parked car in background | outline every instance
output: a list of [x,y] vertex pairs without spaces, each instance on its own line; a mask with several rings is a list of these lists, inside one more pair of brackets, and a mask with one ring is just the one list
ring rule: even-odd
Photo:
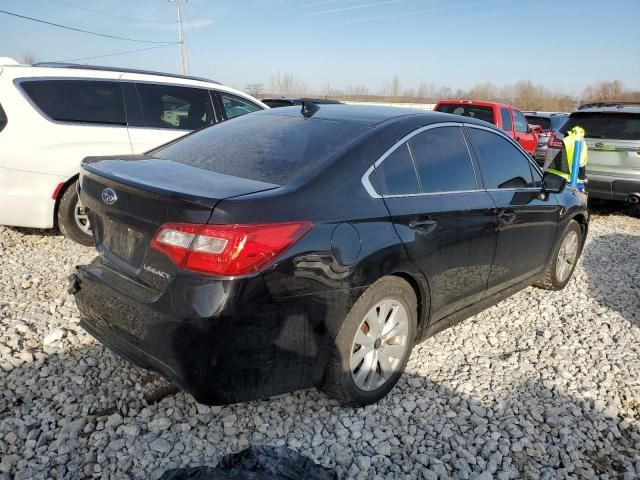
[[305,102],[309,102],[317,105],[336,104],[342,104],[342,102],[335,100],[326,99],[310,98],[301,98],[279,97],[273,98],[264,98],[260,101],[272,108],[288,107],[289,106],[301,105]]
[[323,105],[314,110],[295,107],[266,110],[202,130],[169,145],[139,156],[89,158],[83,163],[80,184],[81,201],[89,207],[99,256],[70,275],[69,291],[74,294],[85,330],[132,362],[156,370],[204,403],[223,404],[270,396],[317,385],[345,404],[369,405],[386,395],[401,376],[414,344],[532,284],[557,291],[568,284],[589,228],[585,197],[566,189],[563,177],[542,173],[527,153],[502,130],[472,118],[397,108]]
[[511,105],[480,101],[460,100],[440,100],[434,108],[434,111],[449,113],[482,120],[493,124],[505,131],[508,135],[519,143],[525,151],[533,157],[538,143],[538,136],[539,128],[529,124],[522,112]]
[[529,111],[524,111],[524,115],[530,125],[539,125],[541,129],[538,138],[538,143],[534,155],[535,159],[539,166],[544,166],[548,145],[549,139],[552,133],[556,134],[566,121],[569,115],[568,113],[537,112]]
[[266,108],[261,102],[241,92],[207,79],[136,70],[69,64],[45,63],[27,66],[5,59],[0,68],[0,224],[36,228],[51,228],[57,225],[66,236],[87,246],[93,243],[90,226],[85,208],[78,201],[75,185],[82,159],[90,155],[125,154],[140,153],[173,140],[189,132],[239,115]]
[[627,106],[623,104],[614,104],[617,106],[586,107],[573,112],[557,134],[550,136],[546,162],[547,166],[561,153],[564,134],[577,125],[585,129],[585,142],[588,147],[587,180],[587,189],[589,197],[626,202],[638,206],[640,202],[640,107]]

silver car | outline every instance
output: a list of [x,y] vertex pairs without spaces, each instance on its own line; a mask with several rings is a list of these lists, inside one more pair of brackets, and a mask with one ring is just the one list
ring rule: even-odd
[[573,112],[557,134],[550,138],[545,167],[549,166],[561,150],[563,135],[575,126],[581,126],[585,131],[585,141],[588,147],[588,162],[586,170],[588,182],[587,190],[591,198],[614,200],[640,205],[640,108],[621,103],[614,106],[589,106]]
[[569,113],[553,112],[544,112],[524,111],[524,115],[530,125],[539,125],[542,130],[539,135],[534,157],[537,163],[542,167],[545,163],[548,146],[548,141],[551,134],[556,134],[564,124],[569,117]]

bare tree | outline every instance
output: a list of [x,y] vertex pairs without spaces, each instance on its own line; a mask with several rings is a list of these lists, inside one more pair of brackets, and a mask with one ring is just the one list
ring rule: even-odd
[[271,76],[270,88],[272,93],[288,96],[303,96],[308,94],[308,88],[306,82],[290,73],[278,73]]
[[39,60],[37,56],[34,52],[30,51],[26,51],[28,52],[23,53],[20,58],[20,63],[27,65],[31,65],[38,62]]
[[260,83],[250,83],[252,84],[248,84],[244,87],[246,92],[254,97],[258,97],[262,95],[264,92],[264,84]]

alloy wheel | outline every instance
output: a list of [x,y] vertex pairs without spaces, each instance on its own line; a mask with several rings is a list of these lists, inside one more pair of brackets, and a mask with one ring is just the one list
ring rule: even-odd
[[87,213],[87,209],[82,205],[80,200],[78,199],[74,209],[74,218],[77,225],[80,230],[84,233],[88,235],[92,235],[92,233]]
[[571,273],[578,257],[579,241],[578,234],[574,231],[570,231],[564,239],[559,250],[556,265],[556,277],[558,282],[562,283],[566,281]]
[[405,306],[396,300],[384,299],[368,311],[356,332],[351,351],[350,364],[352,379],[358,388],[365,391],[375,390],[383,386],[393,375],[401,365],[408,346],[409,320]]

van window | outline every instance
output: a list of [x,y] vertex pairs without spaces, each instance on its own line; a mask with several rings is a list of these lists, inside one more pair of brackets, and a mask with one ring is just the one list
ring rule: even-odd
[[529,159],[516,147],[510,141],[495,133],[476,128],[469,128],[471,142],[474,149],[486,189],[498,189],[529,188],[534,186]]
[[6,125],[7,123],[7,117],[3,109],[1,103],[0,105],[0,131],[2,131]]
[[118,82],[108,81],[82,80],[29,80],[20,82],[21,87],[32,101],[45,115],[54,120],[64,122],[72,122],[126,125],[126,121],[121,87]]
[[136,83],[145,126],[149,128],[166,129],[195,130],[214,123],[214,116],[209,90],[171,85]]
[[257,105],[239,97],[238,96],[222,92],[219,93],[222,104],[225,117],[228,119],[232,118],[263,109]]
[[427,130],[414,136],[409,141],[415,164],[418,171],[422,193],[430,193],[473,190],[477,188],[472,162],[461,131],[458,127],[440,127]]
[[375,169],[380,193],[384,195],[400,195],[415,194],[419,193],[418,183],[415,169],[407,144],[405,143],[397,148],[380,163]]

